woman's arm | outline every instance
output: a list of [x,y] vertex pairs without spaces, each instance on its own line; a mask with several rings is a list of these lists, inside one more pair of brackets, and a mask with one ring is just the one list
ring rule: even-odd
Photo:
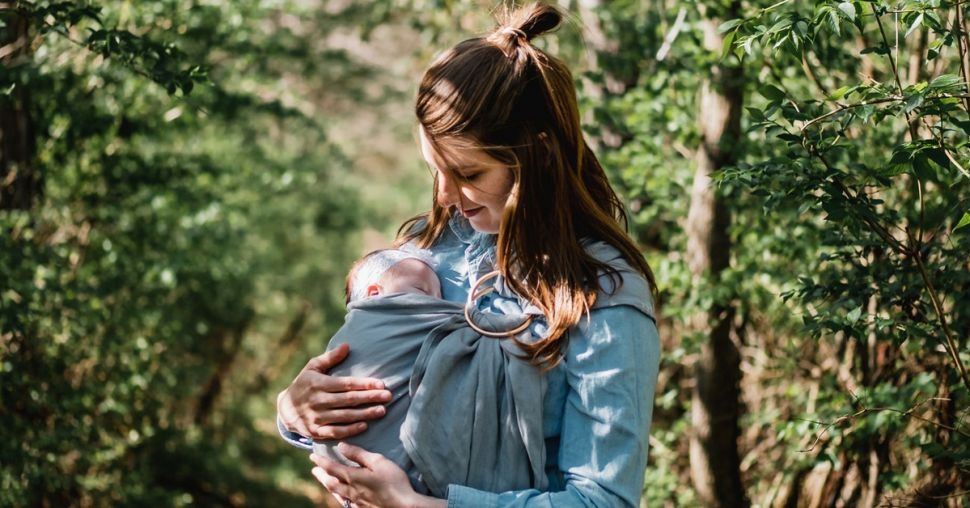
[[282,435],[289,443],[308,449],[311,438],[322,439],[343,439],[363,432],[367,427],[366,421],[382,417],[385,412],[384,403],[390,401],[391,395],[380,379],[330,376],[327,372],[346,358],[350,348],[345,343],[338,348],[311,359],[288,387],[277,396],[278,424]]
[[448,507],[576,507],[599,506],[603,507],[638,506],[647,462],[649,429],[651,424],[654,393],[660,358],[659,336],[654,320],[629,305],[593,310],[588,321],[583,320],[571,334],[564,362],[568,386],[563,417],[558,462],[565,483],[564,490],[557,492],[542,492],[530,490],[501,493],[490,493],[455,485],[449,486]]

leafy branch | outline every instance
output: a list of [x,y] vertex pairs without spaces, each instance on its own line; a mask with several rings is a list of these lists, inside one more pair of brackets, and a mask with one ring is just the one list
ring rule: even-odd
[[[893,236],[890,231],[873,217],[866,214],[856,214],[857,218],[865,224],[897,254],[913,261],[919,273],[925,289],[931,301],[944,338],[944,345],[956,368],[966,388],[970,391],[970,377],[965,366],[959,356],[959,351],[952,331],[949,325],[941,299],[924,264],[921,245],[909,246]],[[859,195],[853,192],[838,178],[833,176],[829,180],[849,203],[857,203],[860,199]],[[809,153],[820,161],[833,175],[838,173],[834,167],[818,149],[816,145],[809,143],[807,138],[803,138],[803,142]]]
[[915,411],[925,404],[932,402],[951,402],[948,398],[933,397],[917,403],[905,410],[891,407],[863,407],[854,413],[841,416],[830,422],[824,422],[801,418],[797,419],[823,427],[817,434],[811,445],[801,451],[807,453],[812,452],[832,428],[843,425],[864,417],[872,413],[887,412],[898,414],[905,417],[914,419],[965,437],[970,439],[970,434],[954,426],[946,424],[915,414]]
[[[77,46],[117,61],[133,72],[149,79],[165,88],[170,95],[180,91],[186,95],[190,94],[195,84],[207,81],[207,71],[200,65],[183,66],[182,62],[187,58],[174,44],[158,42],[122,29],[105,27],[100,15],[100,7],[77,5],[73,2],[56,2],[41,6],[19,2],[20,8],[14,8],[8,3],[0,3],[0,12],[13,11],[32,20],[41,35],[53,32]],[[96,24],[97,28],[89,28],[87,39],[79,40],[73,36],[71,30],[86,21]]]

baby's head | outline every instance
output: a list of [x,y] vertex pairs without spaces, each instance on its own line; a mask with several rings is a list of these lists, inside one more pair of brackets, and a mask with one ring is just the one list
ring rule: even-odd
[[348,304],[366,297],[399,293],[418,293],[440,298],[441,294],[440,281],[430,264],[430,258],[417,253],[394,249],[380,249],[369,253],[355,263],[348,274],[346,285],[346,300]]

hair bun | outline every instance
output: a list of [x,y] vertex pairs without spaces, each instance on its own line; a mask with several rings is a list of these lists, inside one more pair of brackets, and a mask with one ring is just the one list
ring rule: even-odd
[[553,30],[558,27],[563,18],[563,14],[554,6],[539,2],[516,8],[507,8],[498,15],[499,26],[496,30],[495,34],[530,42],[536,37]]
[[530,38],[528,36],[524,31],[518,28],[513,27],[509,26],[504,26],[499,28],[496,32],[496,34],[512,37],[516,39],[520,39],[524,42],[528,42]]

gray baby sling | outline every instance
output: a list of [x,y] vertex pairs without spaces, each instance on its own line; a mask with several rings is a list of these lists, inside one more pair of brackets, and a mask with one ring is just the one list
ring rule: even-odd
[[[415,294],[404,294],[360,300],[349,305],[345,323],[328,344],[328,351],[346,342],[352,347],[349,358],[328,373],[335,376],[373,377],[382,379],[392,394],[385,417],[368,422],[368,431],[343,441],[383,455],[401,467],[408,475],[415,490],[441,498],[446,497],[448,484],[457,484],[491,492],[527,489],[544,489],[547,485],[542,417],[545,378],[512,339],[492,337],[487,333],[514,329],[528,318],[522,313],[493,314],[474,311],[468,317],[484,335],[467,324],[464,305]],[[314,452],[347,462],[334,448],[339,441],[326,440],[314,443]],[[530,338],[528,329],[522,337]]]

